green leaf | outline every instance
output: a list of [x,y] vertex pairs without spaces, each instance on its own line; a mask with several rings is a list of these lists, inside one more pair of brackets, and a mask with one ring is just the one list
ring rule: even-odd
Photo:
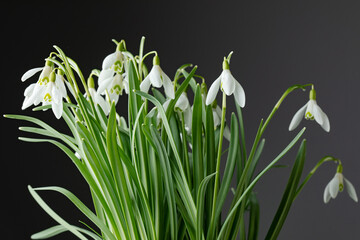
[[281,201],[272,223],[266,236],[265,240],[270,240],[277,239],[278,236],[285,221],[291,206],[295,198],[299,183],[302,173],[304,165],[306,153],[306,140],[303,140],[299,150],[290,176],[286,187]]
[[[31,238],[32,239],[45,239],[53,237],[64,232],[69,231],[64,226],[60,225],[56,225],[56,226],[51,227],[42,231],[32,235]],[[80,228],[75,226],[71,226],[75,229],[87,235],[93,239],[96,240],[102,240],[102,238],[91,232],[85,229]]]
[[231,117],[231,130],[230,147],[223,176],[223,177],[216,202],[215,219],[215,223],[217,222],[227,195],[229,191],[230,186],[234,171],[235,171],[237,151],[239,149],[237,149],[239,142],[239,129],[236,117],[234,113],[233,113]]
[[106,225],[88,208],[73,194],[69,191],[63,188],[59,187],[52,186],[50,187],[42,187],[33,189],[33,190],[38,191],[53,191],[58,192],[64,195],[87,217],[110,239],[116,240],[115,236],[114,236]]
[[249,204],[250,212],[249,221],[248,240],[256,240],[258,235],[259,227],[260,210],[259,203],[257,199],[256,195],[253,191],[250,195],[249,200]]
[[196,238],[197,240],[201,240],[205,237],[203,236],[204,212],[204,207],[206,188],[209,182],[216,174],[216,172],[205,177],[201,182],[199,186],[199,189],[197,193],[197,219]]
[[194,189],[194,194],[197,194],[200,183],[204,177],[205,172],[204,169],[202,141],[202,98],[199,84],[197,87],[195,94],[193,107],[192,124],[192,145],[193,167]]
[[28,186],[28,189],[30,193],[32,196],[40,206],[42,208],[43,208],[46,213],[50,216],[57,222],[69,231],[79,238],[83,240],[87,240],[88,239],[75,228],[71,225],[68,223],[51,209],[42,199],[31,186]]

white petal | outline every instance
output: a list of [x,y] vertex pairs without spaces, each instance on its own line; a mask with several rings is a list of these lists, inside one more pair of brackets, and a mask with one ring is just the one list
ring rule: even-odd
[[186,109],[183,114],[184,114],[185,128],[188,132],[191,132],[192,126],[192,110],[189,106],[189,108],[186,108]]
[[313,114],[315,119],[318,124],[322,125],[323,123],[323,116],[321,108],[320,108],[314,100],[310,100],[310,101],[314,101],[313,110]]
[[164,90],[166,95],[167,96],[171,99],[174,99],[175,97],[174,86],[169,77],[164,73],[162,73],[163,83]]
[[210,87],[206,98],[206,105],[212,104],[216,97],[219,90],[220,85],[221,81],[221,76],[217,78]]
[[234,94],[235,100],[239,106],[243,108],[245,105],[245,93],[241,85],[236,80],[235,82],[235,89]]
[[226,139],[229,141],[230,141],[231,135],[230,129],[229,128],[227,124],[224,128],[224,132],[223,135],[225,138]]
[[221,116],[220,118],[221,114],[220,116],[214,109],[213,112],[213,116],[214,126],[215,128],[220,125],[221,121]]
[[230,71],[230,70],[225,69],[222,74],[221,81],[221,87],[225,94],[229,96],[230,95],[235,91],[235,84],[236,80],[235,79],[232,75]]
[[182,93],[179,98],[175,105],[175,108],[181,109],[181,111],[185,111],[190,106],[189,101],[186,95],[186,93]]
[[61,94],[55,86],[52,86],[51,93],[53,99],[52,100],[57,104],[58,104],[62,101],[62,97]]
[[59,91],[62,97],[66,97],[67,95],[66,89],[65,86],[63,77],[62,77],[58,75],[56,75],[56,77],[55,84]]
[[336,198],[337,195],[339,191],[339,179],[338,174],[340,173],[336,173],[334,177],[329,183],[329,191],[332,198]]
[[161,87],[163,83],[162,82],[161,75],[162,71],[159,65],[154,65],[149,74],[149,76],[151,83],[154,87],[159,88]]
[[98,79],[98,80],[99,85],[102,81],[112,77],[114,74],[115,73],[113,69],[106,69],[101,71]]
[[98,94],[95,94],[94,100],[96,104],[100,104],[99,105],[102,109],[106,115],[108,115],[110,111],[110,106],[108,102],[102,97]]
[[24,92],[24,96],[28,97],[29,96],[33,93],[34,88],[36,85],[36,83],[32,83],[34,84],[31,84],[26,88]]
[[52,109],[54,114],[57,119],[60,119],[62,115],[63,109],[63,102],[61,101],[58,102],[60,103],[56,103],[55,100],[52,104]]
[[111,87],[112,82],[113,78],[114,77],[110,77],[110,78],[103,80],[100,84],[99,82],[99,86],[97,92],[100,94],[104,94],[106,89],[109,90]]
[[299,124],[303,118],[306,110],[307,108],[308,103],[305,104],[305,105],[296,112],[290,123],[289,127],[289,131],[291,131],[295,129]]
[[102,65],[102,69],[107,69],[111,68],[111,67],[115,62],[117,58],[116,57],[116,52],[115,52],[111,54],[108,55],[108,57],[107,55],[103,61]]
[[324,191],[323,200],[324,198],[324,203],[328,203],[331,197],[329,190],[330,184],[331,183],[328,183]]
[[323,129],[327,132],[331,131],[330,130],[330,125],[329,120],[326,114],[322,111],[323,124],[321,125]]
[[145,78],[141,83],[140,86],[140,90],[147,93],[149,89],[151,84],[150,80],[149,75],[146,77]]
[[356,202],[358,202],[358,198],[354,187],[350,181],[349,181],[345,178],[344,177],[345,183],[345,187],[350,197]]
[[22,77],[21,76],[21,81],[23,81],[23,82],[30,78],[31,77],[38,72],[39,72],[44,68],[42,67],[37,67],[39,68],[35,68],[31,69],[24,73]]

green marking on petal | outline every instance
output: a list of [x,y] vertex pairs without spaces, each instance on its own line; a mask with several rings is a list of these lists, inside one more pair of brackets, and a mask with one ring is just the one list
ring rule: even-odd
[[122,91],[121,87],[119,86],[121,85],[116,84],[118,85],[113,86],[113,87],[110,92],[112,93],[116,92],[115,93],[119,95]]
[[344,186],[341,182],[339,185],[339,192],[342,192],[344,188]]
[[314,120],[315,119],[313,115],[309,112],[306,112],[305,117],[306,120]]
[[44,101],[47,102],[51,103],[50,102],[52,101],[52,97],[51,97],[50,93],[47,93],[44,97]]

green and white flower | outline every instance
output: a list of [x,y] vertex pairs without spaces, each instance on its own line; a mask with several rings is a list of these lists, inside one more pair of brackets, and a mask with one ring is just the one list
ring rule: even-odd
[[324,202],[327,203],[329,202],[331,198],[335,199],[338,193],[338,192],[342,192],[344,188],[346,189],[350,197],[351,198],[356,202],[358,202],[358,198],[354,187],[351,182],[344,177],[341,171],[339,173],[339,170],[327,185],[324,192]]
[[124,41],[119,42],[117,45],[116,51],[106,56],[102,64],[102,69],[104,70],[108,69],[113,68],[116,66],[121,66],[124,61],[124,56],[122,52],[124,49],[125,51],[125,45]]
[[327,116],[318,105],[316,101],[316,93],[314,89],[313,87],[310,91],[310,100],[301,108],[296,112],[289,126],[289,131],[291,131],[295,129],[299,124],[304,117],[308,120],[314,120],[327,132],[331,131],[330,130],[330,125],[329,120]]
[[235,100],[238,105],[243,108],[245,105],[245,101],[246,99],[244,90],[240,84],[233,76],[231,73],[228,61],[224,58],[223,65],[223,70],[219,77],[216,79],[210,87],[207,96],[206,101],[206,105],[212,104],[212,103],[215,99],[220,88],[222,92],[223,92],[228,96],[234,94]]
[[115,101],[113,102],[118,103],[119,95],[122,95],[124,89],[127,95],[129,90],[127,78],[124,79],[123,74],[116,72],[112,69],[107,69],[109,70],[103,70],[100,74],[98,81],[99,86],[97,92],[104,95],[108,92],[110,99],[110,101]]
[[46,63],[44,67],[40,67],[31,69],[24,73],[25,74],[21,77],[21,81],[25,81],[30,78],[37,73],[41,71],[38,81],[35,83],[31,84],[25,89],[24,94],[25,98],[22,106],[22,110],[23,110],[34,104],[35,106],[42,102],[43,96],[47,86],[50,81],[50,75],[53,69],[53,65],[51,61],[46,61]]
[[162,70],[160,66],[160,62],[159,58],[156,54],[153,60],[153,66],[150,72],[149,73],[141,83],[140,86],[140,90],[147,93],[151,85],[157,88],[164,87],[165,95],[171,99],[175,98],[174,86],[171,80]]
[[92,77],[89,77],[88,82],[88,89],[91,96],[96,106],[98,104],[102,109],[106,115],[108,115],[110,111],[110,106],[109,102],[108,102],[102,97],[98,91],[96,91],[94,81]]

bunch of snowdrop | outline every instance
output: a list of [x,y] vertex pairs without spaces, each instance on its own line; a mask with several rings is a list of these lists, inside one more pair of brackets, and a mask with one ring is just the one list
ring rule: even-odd
[[[295,130],[303,118],[316,121],[325,131],[330,132],[330,120],[317,104],[314,84],[295,85],[287,89],[276,104],[265,121],[261,120],[252,148],[247,149],[242,113],[246,100],[244,89],[231,73],[230,68],[231,53],[223,59],[221,74],[208,89],[203,77],[195,74],[197,67],[187,63],[180,67],[172,80],[160,67],[160,58],[155,50],[144,54],[144,37],[140,43],[139,54],[135,56],[127,50],[125,41],[115,42],[115,51],[106,56],[100,69],[94,69],[86,79],[77,64],[58,47],[45,60],[45,66],[32,69],[26,72],[20,80],[29,81],[38,73],[37,81],[26,87],[22,109],[35,105],[34,111],[51,109],[57,119],[63,119],[69,128],[69,134],[63,134],[37,118],[19,115],[6,115],[6,117],[32,122],[39,127],[22,127],[21,130],[43,136],[39,138],[20,137],[25,142],[46,142],[56,145],[71,159],[88,184],[94,206],[94,213],[72,193],[60,187],[29,188],[30,193],[43,209],[60,224],[33,235],[31,239],[44,239],[69,230],[80,239],[198,239],[246,239],[257,239],[259,224],[259,202],[253,188],[260,178],[275,166],[301,138],[306,128],[301,129],[291,142],[263,169],[257,172],[257,163],[261,160],[264,144],[263,133],[283,101],[293,90],[310,88],[309,100],[294,116],[290,123],[289,131]],[[306,141],[302,140],[297,154],[280,204],[267,233],[266,239],[277,239],[292,203],[317,169],[325,162],[335,162],[338,166],[334,177],[325,188],[324,199],[325,204],[345,188],[354,201],[358,201],[354,186],[343,175],[343,166],[340,160],[331,156],[322,158],[300,184],[306,152]],[[92,225],[76,226],[67,222],[50,208],[37,193],[45,190],[55,191],[66,196],[90,221]],[[119,116],[115,106],[126,98],[128,102],[128,116]],[[231,114],[231,119],[225,119],[229,96],[234,96],[236,112]],[[222,210],[229,193],[232,200],[228,213]],[[145,58],[153,56],[153,63],[149,72],[145,62]],[[223,139],[229,141],[229,149],[223,150]],[[231,193],[230,184],[235,177],[236,186]],[[222,97],[221,105],[217,104],[216,96],[220,93]],[[220,174],[221,161],[225,164],[224,173]],[[195,97],[190,101],[187,96],[190,90]]]

